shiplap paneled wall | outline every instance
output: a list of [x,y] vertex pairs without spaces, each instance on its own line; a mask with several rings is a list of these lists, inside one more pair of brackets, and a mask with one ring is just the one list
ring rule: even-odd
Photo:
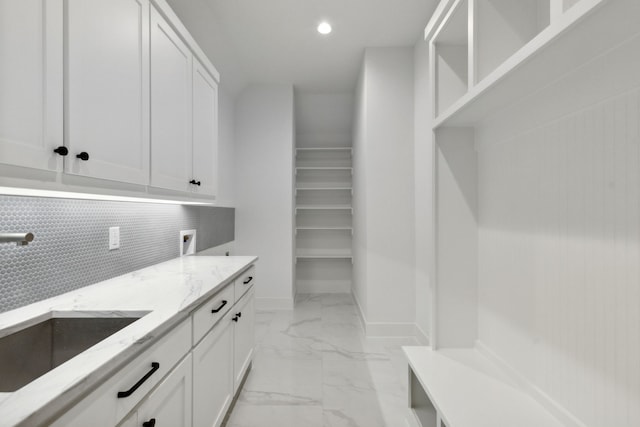
[[[505,112],[477,134],[479,170],[479,340],[541,391],[589,426],[640,427],[640,151],[640,68],[639,41],[635,40],[614,50],[568,78],[574,81],[561,83],[536,97],[518,111]],[[555,91],[558,103],[547,102]]]

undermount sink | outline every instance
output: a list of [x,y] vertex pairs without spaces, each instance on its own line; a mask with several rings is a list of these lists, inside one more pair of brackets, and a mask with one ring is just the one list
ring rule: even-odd
[[50,371],[101,341],[105,339],[139,319],[149,312],[120,312],[113,314],[82,312],[56,312],[46,316],[43,320],[0,338],[0,392],[12,392],[17,390]]

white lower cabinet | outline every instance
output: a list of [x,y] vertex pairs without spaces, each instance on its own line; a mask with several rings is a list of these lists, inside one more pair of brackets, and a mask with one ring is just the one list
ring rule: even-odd
[[234,366],[233,370],[234,374],[234,390],[238,390],[247,369],[252,359],[254,347],[254,329],[255,321],[254,290],[252,287],[236,305],[232,310],[234,322]]
[[192,427],[192,357],[190,353],[142,404],[136,413],[138,426],[149,427]]
[[191,347],[191,320],[187,319],[162,338],[157,343],[137,357],[124,368],[110,376],[108,380],[87,396],[51,425],[54,427],[112,427],[117,424],[144,399],[147,394],[158,384],[189,351]]
[[[192,315],[116,373],[59,418],[51,423],[50,427],[217,427],[221,425],[252,360],[254,348],[254,286],[245,283],[250,275],[252,281],[256,271],[251,267],[192,312]],[[244,293],[234,305],[234,294],[239,285]]]
[[234,395],[233,359],[234,327],[231,319],[236,315],[232,312],[228,312],[221,320],[204,338],[193,350],[193,370],[194,374],[193,385],[193,416],[194,426],[203,427],[215,427],[220,426],[230,405]]

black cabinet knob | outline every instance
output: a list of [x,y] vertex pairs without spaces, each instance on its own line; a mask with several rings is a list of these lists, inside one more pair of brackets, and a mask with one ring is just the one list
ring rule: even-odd
[[237,315],[236,316],[239,318],[240,318],[242,314],[243,313],[239,312],[235,314]]
[[69,152],[66,146],[60,146],[53,150],[53,152],[58,154],[61,156],[67,156]]
[[77,153],[76,157],[81,160],[86,161],[90,160],[89,159],[89,154],[86,152],[82,152],[78,154]]
[[143,422],[142,426],[145,427],[154,427],[156,423],[156,419],[155,418],[151,418],[149,421]]
[[232,318],[232,321],[237,322],[238,322],[238,317],[236,316]]

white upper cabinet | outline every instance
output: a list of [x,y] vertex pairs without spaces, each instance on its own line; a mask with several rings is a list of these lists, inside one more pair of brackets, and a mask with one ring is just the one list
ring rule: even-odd
[[218,140],[218,89],[215,81],[201,63],[194,57],[193,66],[193,177],[197,184],[193,187],[196,192],[207,195],[215,195],[217,190]]
[[63,91],[62,0],[0,0],[0,162],[14,165],[47,170],[58,170],[62,163],[62,157],[54,153],[54,149],[63,144]]
[[149,4],[148,0],[67,0],[65,12],[66,48],[66,61],[65,144],[70,151],[65,160],[65,173],[144,185],[148,184],[149,168],[149,70]]
[[152,8],[151,15],[151,108],[152,112],[151,127],[152,142],[151,155],[152,170],[151,177],[151,186],[181,191],[189,191],[191,187],[192,149],[192,54],[187,46],[158,12]]
[[[0,0],[0,164],[11,165],[2,169],[0,179],[8,178],[25,187],[67,190],[70,185],[89,188],[95,185],[108,188],[110,184],[95,179],[147,186],[141,190],[149,193],[149,186],[205,196],[215,196],[217,189],[218,90],[219,74],[165,0]],[[43,182],[43,174],[32,169],[51,172]]]
[[216,81],[202,64],[193,54],[177,33],[154,8],[151,15],[151,186],[180,191],[186,191],[213,196],[217,189],[217,138],[218,90]]

